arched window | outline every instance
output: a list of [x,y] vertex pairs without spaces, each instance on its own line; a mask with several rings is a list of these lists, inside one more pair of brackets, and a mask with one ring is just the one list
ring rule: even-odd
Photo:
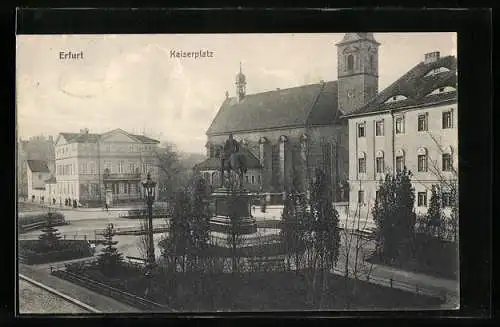
[[453,152],[453,148],[450,146],[448,146],[443,149],[442,158],[442,171],[453,171],[453,156],[452,158]]
[[354,59],[353,55],[348,55],[347,58],[347,69],[349,70],[353,70],[354,68]]
[[427,159],[427,149],[423,148],[419,148],[417,151],[418,159],[418,172],[427,172]]

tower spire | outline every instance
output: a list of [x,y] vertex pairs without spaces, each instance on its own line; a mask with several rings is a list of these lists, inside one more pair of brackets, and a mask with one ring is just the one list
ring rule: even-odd
[[238,101],[241,101],[246,95],[246,78],[242,71],[242,63],[240,60],[240,70],[238,74],[236,76],[236,80],[235,85],[236,83],[236,92]]

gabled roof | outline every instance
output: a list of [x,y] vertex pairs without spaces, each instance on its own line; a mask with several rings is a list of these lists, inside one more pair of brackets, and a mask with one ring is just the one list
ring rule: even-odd
[[[421,62],[414,67],[400,78],[377,95],[374,99],[364,106],[349,114],[344,115],[344,117],[355,116],[391,110],[404,109],[404,108],[422,106],[440,103],[445,103],[457,101],[457,91],[428,95],[438,88],[449,86],[456,88],[457,80],[457,64],[455,56],[447,56],[430,63]],[[425,76],[431,71],[441,67],[445,67],[450,70],[433,75]],[[398,101],[385,103],[388,99],[400,95],[405,96],[406,99]]]
[[42,173],[46,173],[50,172],[48,165],[46,161],[38,160],[27,160],[27,162],[29,169],[33,172]]
[[[84,133],[59,133],[69,143],[95,143],[99,141],[103,135],[107,134],[116,130],[100,134]],[[161,142],[160,141],[152,139],[143,135],[137,135],[129,133],[120,129],[115,129],[121,131],[126,134],[142,143],[148,144],[153,143],[157,144]]]
[[60,133],[61,137],[62,135],[68,143],[95,143],[99,140],[100,136],[99,134],[81,133]]
[[216,134],[223,134],[231,132],[250,131],[288,127],[299,127],[307,124],[320,125],[334,122],[337,117],[337,81],[324,82],[291,88],[275,90],[261,93],[247,95],[240,103],[234,98],[229,98],[224,101],[207,132],[207,135]]
[[[197,170],[220,170],[221,164],[220,159],[215,157],[211,157],[200,163],[195,165],[193,168]],[[247,169],[261,169],[262,167],[260,163],[259,159],[257,159],[253,153],[243,146],[240,146],[240,151],[244,154],[246,159]]]

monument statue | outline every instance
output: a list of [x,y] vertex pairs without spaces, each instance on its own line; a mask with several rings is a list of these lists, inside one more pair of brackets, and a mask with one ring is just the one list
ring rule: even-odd
[[232,134],[230,134],[228,140],[225,142],[221,156],[221,187],[224,187],[224,181],[225,179],[224,174],[227,170],[228,175],[232,171],[237,172],[239,179],[239,186],[241,190],[243,183],[243,176],[247,171],[246,162],[244,154],[240,152],[240,144],[234,139]]

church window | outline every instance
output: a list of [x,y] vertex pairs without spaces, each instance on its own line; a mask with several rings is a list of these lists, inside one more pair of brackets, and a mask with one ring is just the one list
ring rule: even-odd
[[245,182],[248,183],[249,183],[249,177],[247,174],[245,177]]
[[349,70],[353,70],[354,68],[354,59],[353,55],[348,55],[347,58],[347,69]]
[[375,68],[374,57],[375,56],[371,55],[369,57],[369,65],[370,69],[374,69]]
[[253,174],[251,177],[251,183],[254,184],[255,184],[255,177]]

